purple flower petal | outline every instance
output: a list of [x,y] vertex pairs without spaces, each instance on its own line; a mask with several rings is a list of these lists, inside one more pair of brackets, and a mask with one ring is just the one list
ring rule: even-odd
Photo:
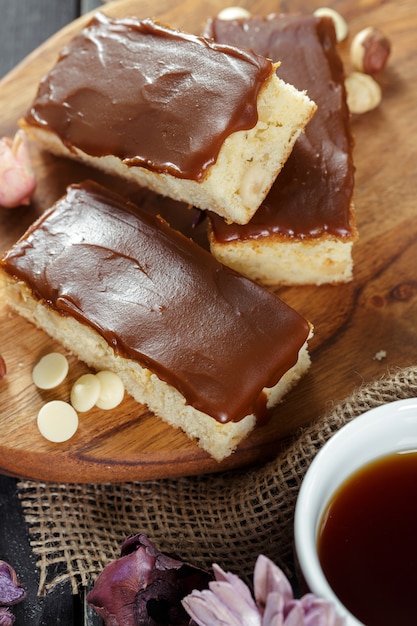
[[0,560],[0,605],[5,606],[11,606],[23,600],[26,594],[24,588],[20,585],[15,571],[11,565],[4,561]]

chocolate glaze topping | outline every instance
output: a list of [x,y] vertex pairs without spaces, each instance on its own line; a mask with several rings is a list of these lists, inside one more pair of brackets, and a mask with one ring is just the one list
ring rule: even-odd
[[93,156],[117,155],[128,166],[140,165],[156,172],[167,172],[177,177],[200,180],[209,166],[215,162],[223,141],[235,131],[253,128],[258,121],[257,106],[257,93],[274,71],[271,62],[255,54],[168,29],[147,19],[140,21],[132,19],[116,20],[98,14],[62,53],[56,65],[42,81],[36,98],[27,116],[27,121],[50,130],[57,134],[69,149],[76,147]]
[[246,19],[229,21],[214,19],[209,22],[207,32],[217,41],[249,48],[276,61],[282,61],[277,74],[300,90],[306,90],[309,96],[318,106],[317,111],[296,143],[293,151],[263,204],[249,224],[244,226],[228,225],[219,217],[211,215],[215,239],[226,242],[239,239],[258,238],[273,235],[282,238],[316,238],[327,234],[345,238],[354,237],[356,233],[351,208],[354,180],[354,169],[352,157],[352,141],[344,85],[344,69],[338,53],[333,23],[329,18],[318,18],[308,15],[282,15],[272,14],[266,17],[253,17]]
[[117,354],[137,360],[180,391],[189,404],[222,422],[238,420],[256,410],[263,387],[273,386],[297,360],[299,350],[309,334],[309,324],[275,295],[220,264],[206,251],[158,218],[147,213],[91,182],[68,187],[67,195],[41,217],[1,260],[1,265],[7,273],[25,282],[36,297],[62,315],[70,315],[93,328],[104,337]]

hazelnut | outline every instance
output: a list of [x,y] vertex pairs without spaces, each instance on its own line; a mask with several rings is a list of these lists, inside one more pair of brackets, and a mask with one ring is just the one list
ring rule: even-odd
[[242,7],[238,6],[230,6],[220,11],[218,15],[217,14],[218,19],[225,20],[243,19],[251,17],[251,13],[246,9]]
[[322,7],[315,10],[313,14],[317,17],[330,17],[333,21],[335,29],[337,42],[340,42],[347,38],[348,34],[348,26],[346,21],[343,16],[333,9],[326,7]]
[[353,72],[346,77],[345,82],[347,97],[347,102],[350,112],[360,114],[373,110],[380,104],[382,95],[380,86],[370,75],[360,72]]
[[265,171],[262,165],[258,163],[254,164],[250,164],[247,169],[239,190],[239,194],[243,203],[247,206],[251,206],[258,197],[266,185]]
[[352,41],[350,49],[350,56],[351,62],[355,70],[369,74],[373,76],[382,71],[386,64],[391,51],[391,47],[389,39],[381,32],[377,29],[373,27],[368,27],[359,32]]

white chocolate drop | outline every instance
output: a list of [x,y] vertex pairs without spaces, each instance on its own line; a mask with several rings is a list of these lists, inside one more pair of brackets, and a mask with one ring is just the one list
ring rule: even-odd
[[48,440],[55,443],[61,443],[70,439],[76,433],[78,426],[78,416],[75,410],[69,403],[58,400],[54,400],[45,404],[39,411],[37,419],[37,423],[40,433]]
[[124,386],[122,381],[118,375],[108,370],[104,370],[97,373],[96,376],[99,379],[101,388],[99,397],[96,403],[96,406],[102,409],[107,410],[115,408],[122,402],[124,395]]
[[59,353],[53,352],[43,356],[33,369],[32,374],[33,383],[40,389],[51,389],[61,384],[67,375],[69,367],[66,357]]
[[84,412],[88,411],[94,407],[98,401],[101,389],[100,381],[94,374],[88,373],[90,374],[85,374],[78,378],[72,387],[70,397],[71,405],[79,412]]

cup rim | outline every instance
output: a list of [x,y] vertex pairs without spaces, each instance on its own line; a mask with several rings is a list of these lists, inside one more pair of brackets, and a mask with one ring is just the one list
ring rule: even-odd
[[[343,426],[329,438],[313,459],[302,481],[296,503],[294,519],[294,539],[296,556],[303,576],[307,585],[312,592],[321,597],[332,601],[338,613],[346,618],[347,626],[364,626],[344,606],[330,587],[321,568],[316,548],[318,526],[324,509],[331,496],[341,483],[360,467],[382,456],[395,452],[417,450],[417,397],[386,403],[366,411]],[[374,445],[369,446],[370,439]]]

